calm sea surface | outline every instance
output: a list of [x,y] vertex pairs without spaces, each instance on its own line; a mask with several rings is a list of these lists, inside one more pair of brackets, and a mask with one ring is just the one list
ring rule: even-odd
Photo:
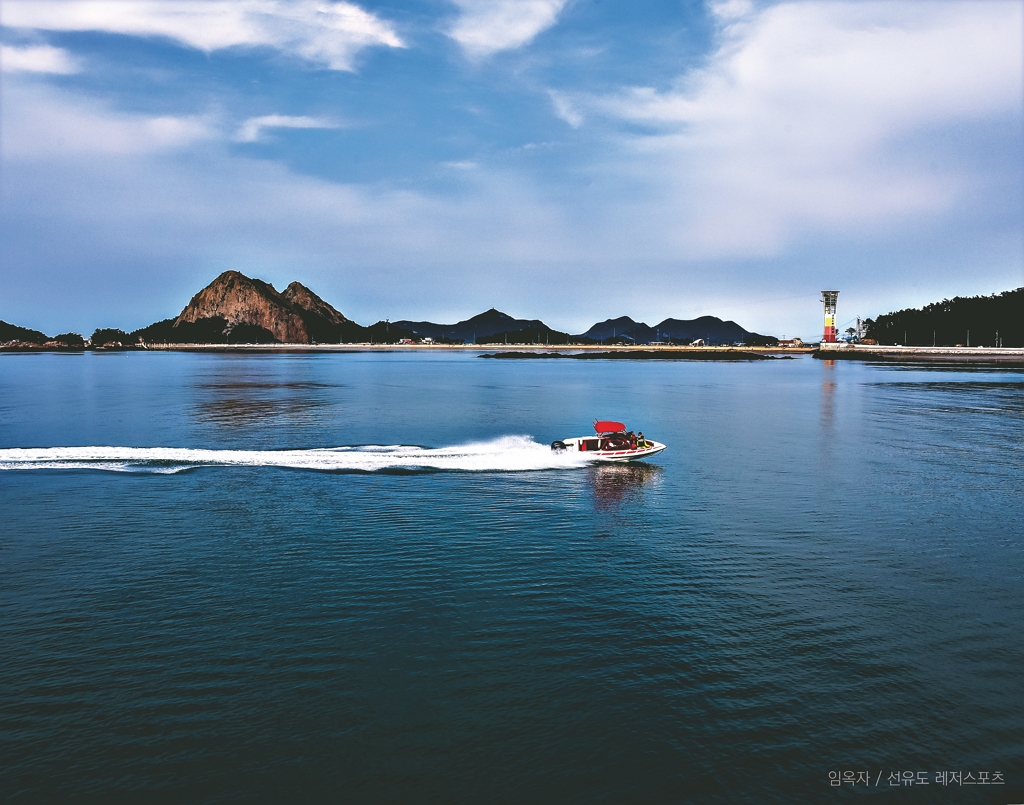
[[[897,368],[797,359],[746,364],[482,360],[463,354],[208,355],[116,354],[0,356],[0,799],[13,802],[816,803],[867,797],[893,803],[1024,802],[1024,373]],[[670,447],[646,465],[587,466],[551,456],[551,440],[587,433],[594,418],[620,419]],[[851,772],[857,784],[830,785],[830,773]]]

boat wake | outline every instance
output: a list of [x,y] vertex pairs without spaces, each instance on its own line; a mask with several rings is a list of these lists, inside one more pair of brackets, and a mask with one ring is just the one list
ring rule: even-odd
[[424,471],[515,472],[561,469],[586,466],[592,462],[585,456],[573,453],[559,453],[524,436],[508,436],[489,441],[433,449],[414,446],[356,446],[295,450],[224,450],[154,447],[68,447],[0,449],[0,470],[81,469],[168,474],[204,467],[229,466],[286,468],[326,472]]

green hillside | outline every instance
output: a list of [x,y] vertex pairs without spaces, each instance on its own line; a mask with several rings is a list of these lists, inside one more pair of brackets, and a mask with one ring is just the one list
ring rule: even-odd
[[929,305],[919,309],[905,309],[866,320],[866,336],[884,345],[936,346],[998,346],[1013,347],[1024,347],[1024,287],[990,296],[958,297]]

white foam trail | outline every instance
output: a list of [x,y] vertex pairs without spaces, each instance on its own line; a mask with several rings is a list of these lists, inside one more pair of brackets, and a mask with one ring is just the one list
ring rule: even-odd
[[173,473],[197,467],[216,466],[280,467],[320,471],[363,471],[435,469],[454,471],[531,471],[580,467],[590,463],[589,458],[577,453],[555,452],[527,437],[509,436],[490,441],[433,449],[402,445],[323,448],[302,450],[217,450],[184,448],[86,447],[19,448],[0,449],[0,470],[91,469],[127,472]]

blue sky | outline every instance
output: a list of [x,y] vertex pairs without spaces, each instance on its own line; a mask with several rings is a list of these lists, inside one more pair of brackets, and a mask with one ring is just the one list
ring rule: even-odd
[[1022,140],[1024,4],[1011,0],[753,3],[745,0],[612,3],[608,0],[465,0],[359,4],[326,0],[3,0],[0,36],[0,319],[52,332],[106,326],[137,327],[177,313],[192,294],[229,267],[283,286],[296,278],[362,324],[387,317],[455,322],[492,306],[574,332],[619,314],[648,322],[713,314],[774,335],[814,335],[820,331],[819,289],[840,288],[839,322],[957,295],[989,293],[1024,285],[1024,155]]

